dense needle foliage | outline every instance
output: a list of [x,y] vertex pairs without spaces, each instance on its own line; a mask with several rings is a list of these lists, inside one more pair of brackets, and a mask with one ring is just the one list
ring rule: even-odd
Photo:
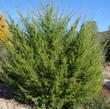
[[102,68],[102,54],[99,43],[96,43],[97,29],[93,27],[92,23],[90,21],[82,25],[82,26],[79,32],[76,31],[79,20],[79,18],[76,20],[70,29],[68,29],[68,25],[71,17],[62,17],[58,15],[54,12],[53,7],[48,6],[45,11],[42,12],[39,17],[36,17],[36,13],[32,14],[30,18],[27,18],[21,15],[22,27],[23,28],[19,27],[11,18],[10,29],[14,37],[13,40],[13,48],[8,48],[8,59],[3,63],[2,67],[3,69],[0,74],[1,80],[5,83],[12,87],[14,91],[18,98],[27,103],[34,103],[38,109],[72,109],[76,106],[82,103],[86,103],[87,102],[97,95],[100,90],[102,82],[101,78]]

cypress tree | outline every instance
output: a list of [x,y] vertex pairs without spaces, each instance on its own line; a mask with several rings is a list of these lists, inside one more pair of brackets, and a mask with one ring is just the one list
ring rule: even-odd
[[12,33],[14,37],[13,42],[13,48],[8,48],[8,59],[3,63],[2,68],[3,69],[0,74],[1,80],[5,83],[12,87],[15,94],[16,94],[17,98],[27,103],[34,103],[38,109],[67,109],[74,108],[75,105],[78,105],[91,99],[96,95],[101,87],[101,77],[102,69],[101,71],[102,63],[102,54],[98,43],[96,43],[96,35],[97,31],[93,28],[90,23],[88,23],[81,27],[79,34],[76,30],[79,20],[79,18],[75,21],[71,28],[68,31],[68,24],[71,17],[60,17],[54,12],[53,7],[48,6],[46,11],[39,15],[39,19],[36,18],[35,14],[31,15],[31,18],[29,19],[21,15],[21,20],[24,28],[20,28],[11,18],[11,23],[10,28]]

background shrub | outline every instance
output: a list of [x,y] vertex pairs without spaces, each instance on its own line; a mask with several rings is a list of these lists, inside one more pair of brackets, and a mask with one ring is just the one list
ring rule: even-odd
[[8,48],[8,59],[3,62],[2,67],[3,70],[1,71],[0,76],[2,81],[12,87],[12,88],[18,99],[19,99],[27,103],[34,103],[38,109],[71,109],[75,107],[84,102],[88,102],[90,100],[100,92],[102,82],[101,78],[102,70],[102,54],[99,43],[96,43],[97,29],[93,28],[91,21],[86,23],[80,29],[79,33],[76,31],[79,20],[79,17],[73,24],[69,30],[68,28],[68,24],[71,18],[67,16],[66,17],[62,17],[55,13],[52,6],[47,6],[45,11],[43,11],[37,19],[35,13],[32,14],[30,18],[27,18],[21,15],[20,15],[23,29],[11,19],[10,29],[14,37],[13,40],[13,48]]

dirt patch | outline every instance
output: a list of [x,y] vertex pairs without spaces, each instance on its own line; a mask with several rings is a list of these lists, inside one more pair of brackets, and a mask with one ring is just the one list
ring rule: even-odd
[[19,103],[14,100],[11,100],[0,98],[0,109],[29,109],[28,106],[24,105]]

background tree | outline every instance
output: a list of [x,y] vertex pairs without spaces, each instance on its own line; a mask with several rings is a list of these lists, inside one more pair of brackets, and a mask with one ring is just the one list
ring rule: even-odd
[[14,45],[11,43],[12,39],[12,33],[10,32],[8,23],[7,23],[2,14],[0,14],[0,63],[2,59],[3,60],[7,55],[7,51],[6,46],[8,47],[12,47]]
[[9,27],[7,23],[2,14],[0,14],[0,43],[6,43],[11,46],[12,46],[11,42],[10,42],[12,39],[12,35],[9,29]]

